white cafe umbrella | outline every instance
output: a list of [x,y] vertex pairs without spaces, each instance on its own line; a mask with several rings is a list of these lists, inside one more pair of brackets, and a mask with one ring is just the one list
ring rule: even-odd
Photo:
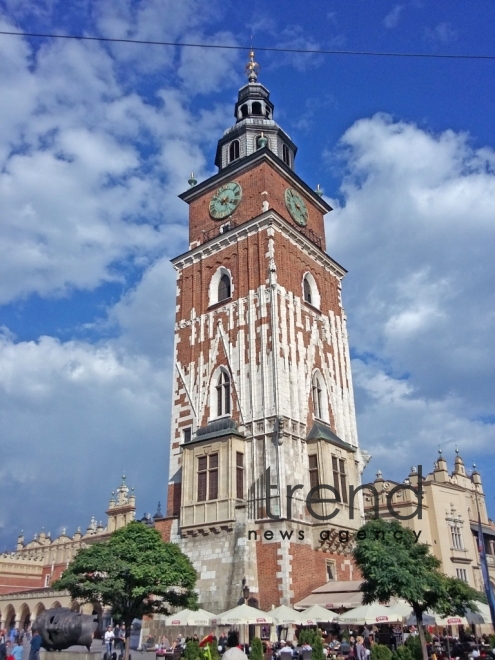
[[387,606],[388,609],[395,614],[400,615],[404,620],[413,614],[412,608],[410,604],[403,600],[398,600],[396,601],[391,601]]
[[165,623],[166,626],[210,626],[213,619],[215,619],[217,615],[201,609],[194,611],[188,609],[184,609],[166,618]]
[[484,623],[487,624],[491,624],[491,616],[489,607],[487,604],[477,601],[476,600],[476,605],[478,609],[478,612],[473,612],[469,609],[466,614],[466,618],[469,624],[474,624],[479,625]]
[[295,610],[290,607],[285,605],[282,605],[267,612],[267,613],[273,620],[274,625],[278,625],[301,624],[302,613]]
[[243,604],[232,609],[215,616],[211,623],[219,625],[235,625],[246,624],[250,625],[257,624],[272,624],[273,622],[271,615],[253,607]]
[[[454,615],[447,617],[442,617],[439,613],[428,611],[422,615],[422,624],[432,626],[440,626],[463,625],[468,625],[467,618]],[[417,619],[413,613],[406,621],[406,625],[417,625]]]
[[338,614],[321,606],[322,605],[315,604],[310,607],[299,613],[301,617],[300,625],[315,625],[320,622],[330,622],[337,618]]
[[344,624],[375,624],[401,622],[404,616],[394,612],[389,608],[378,603],[373,603],[368,605],[362,605],[338,616],[338,622]]

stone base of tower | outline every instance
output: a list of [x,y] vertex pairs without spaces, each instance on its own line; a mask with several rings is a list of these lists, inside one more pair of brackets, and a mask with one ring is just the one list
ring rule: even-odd
[[212,527],[179,530],[178,518],[168,518],[157,521],[156,526],[165,541],[174,541],[191,560],[198,574],[197,587],[200,607],[217,614],[244,602],[242,591],[244,585],[248,585],[250,593],[249,604],[264,610],[282,604],[293,605],[307,596],[316,588],[328,582],[330,578],[341,581],[359,580],[359,573],[350,556],[348,547],[335,548],[335,542],[321,540],[322,532],[325,539],[330,528],[285,521],[244,521],[244,509],[239,509],[240,516],[237,521]]

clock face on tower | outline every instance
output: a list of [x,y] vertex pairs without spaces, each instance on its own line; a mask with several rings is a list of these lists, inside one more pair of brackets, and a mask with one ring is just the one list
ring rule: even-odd
[[212,218],[220,220],[225,218],[232,214],[238,206],[242,197],[242,187],[236,182],[229,182],[219,188],[214,194],[209,205],[209,211]]
[[285,200],[286,206],[291,216],[295,222],[301,226],[306,226],[308,219],[308,211],[305,203],[301,196],[292,188],[285,189]]

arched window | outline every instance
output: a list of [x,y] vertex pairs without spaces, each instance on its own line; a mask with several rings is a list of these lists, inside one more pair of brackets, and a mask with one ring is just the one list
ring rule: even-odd
[[260,102],[254,102],[252,105],[252,115],[260,116],[263,114],[262,111],[262,107]]
[[316,281],[312,274],[310,272],[306,272],[303,277],[302,284],[302,293],[303,301],[309,304],[318,309],[320,309],[321,300]]
[[304,280],[303,284],[304,296],[304,300],[310,304],[312,304],[312,296],[311,287],[307,277],[305,277]]
[[240,157],[240,153],[239,140],[234,140],[230,143],[229,150],[229,162],[231,162],[239,158]]
[[218,302],[227,299],[231,297],[231,287],[230,278],[225,272],[221,277],[219,282],[218,289]]
[[243,118],[249,117],[248,116],[248,108],[247,104],[246,104],[241,107],[241,113]]
[[323,418],[322,395],[322,387],[318,375],[315,373],[312,380],[312,390],[314,413],[315,417],[322,419]]
[[223,370],[223,368],[217,381],[216,389],[217,407],[217,416],[229,415],[231,411],[231,389],[230,378],[227,372]]
[[283,159],[284,163],[285,163],[290,166],[290,152],[288,147],[284,143],[282,150]]
[[[231,274],[229,270],[223,266],[219,266],[212,276],[209,285],[209,305],[211,306],[231,298],[234,290],[234,286]],[[224,225],[222,227],[221,234],[229,230],[230,226]]]

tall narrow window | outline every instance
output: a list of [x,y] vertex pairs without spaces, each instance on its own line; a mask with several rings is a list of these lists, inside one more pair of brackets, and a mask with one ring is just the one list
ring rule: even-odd
[[207,476],[208,478],[207,467],[208,467],[207,462],[208,460],[206,456],[198,457],[198,487],[197,498],[198,502],[206,501],[207,489]]
[[218,453],[207,456],[202,456],[198,458],[198,487],[197,498],[198,502],[203,502],[207,500],[211,500],[218,499]]
[[240,157],[240,149],[239,140],[234,140],[230,143],[229,150],[229,162],[236,160]]
[[244,499],[244,454],[240,452],[236,452],[236,497],[239,499]]
[[218,453],[209,455],[209,471],[208,478],[209,480],[208,497],[209,500],[213,500],[218,498]]
[[230,400],[231,396],[230,383],[230,378],[226,371],[222,370],[218,380],[216,388],[217,396],[217,416],[229,415],[231,411],[231,404]]
[[332,469],[333,475],[334,487],[339,494],[340,496],[340,476],[339,472],[338,459],[334,456],[332,456]]
[[344,459],[339,459],[339,466],[340,480],[341,488],[340,492],[343,503],[347,504],[348,502],[347,486],[346,482],[345,463]]
[[305,302],[312,304],[312,293],[311,286],[309,282],[307,277],[305,277],[304,280],[303,284],[304,298]]
[[188,428],[183,429],[183,444],[191,442],[192,436],[192,431],[190,427]]
[[318,418],[322,418],[322,391],[318,376],[314,374],[312,383],[313,397],[314,415]]
[[461,550],[464,549],[462,537],[461,530],[459,526],[456,525],[451,527],[452,548]]
[[218,302],[227,299],[231,297],[231,285],[230,278],[225,272],[221,277],[219,282],[218,289]]
[[318,463],[318,459],[316,454],[308,456],[309,461],[309,465],[310,487],[311,489],[319,486]]
[[465,568],[457,568],[456,570],[457,578],[465,582],[468,582],[467,571]]
[[290,155],[289,148],[284,143],[282,152],[283,156],[283,162],[290,166]]
[[326,562],[326,567],[327,577],[328,581],[335,581],[336,579],[336,561],[327,559]]

